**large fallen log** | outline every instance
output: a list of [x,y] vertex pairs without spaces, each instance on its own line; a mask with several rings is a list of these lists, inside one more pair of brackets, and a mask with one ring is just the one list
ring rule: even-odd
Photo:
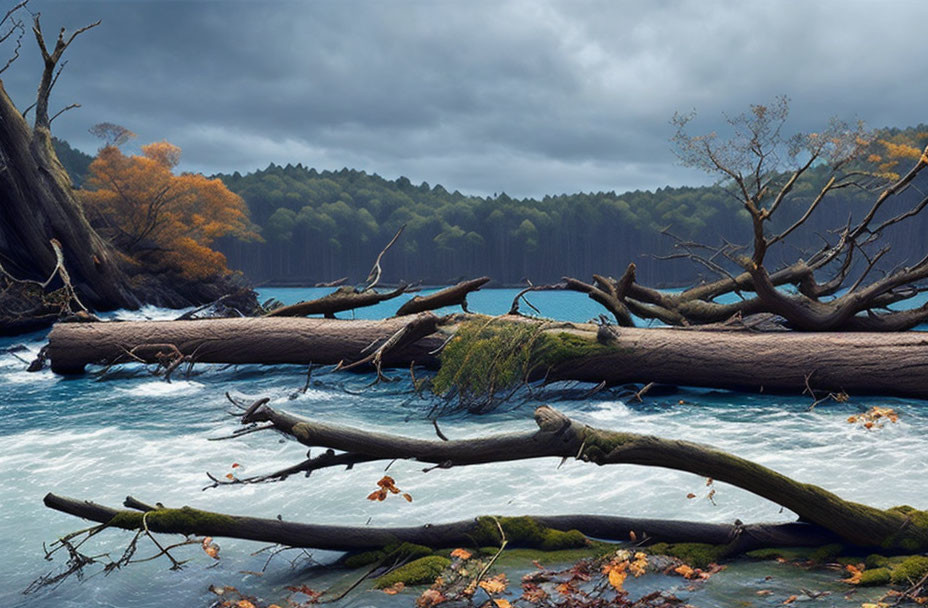
[[[537,408],[534,416],[539,429],[534,432],[512,433],[462,440],[425,440],[369,431],[311,420],[271,408],[263,400],[250,407],[242,417],[242,424],[271,423],[268,427],[291,436],[304,445],[344,451],[341,457],[327,462],[318,458],[304,461],[306,471],[343,464],[346,459],[358,461],[409,459],[434,464],[442,468],[548,457],[573,458],[599,465],[632,464],[661,467],[687,472],[731,484],[774,502],[796,513],[802,521],[812,523],[834,534],[844,542],[861,547],[878,547],[885,551],[906,551],[910,553],[928,549],[928,513],[903,506],[884,510],[845,500],[817,486],[796,481],[761,465],[703,444],[595,428],[577,422],[547,406]],[[288,475],[301,468],[297,465],[286,469]]]
[[[133,509],[118,509],[49,493],[43,500],[47,507],[78,517],[122,529],[143,529],[142,514],[148,512],[144,523],[153,532],[230,537],[300,547],[330,550],[351,551],[382,548],[397,542],[408,542],[435,548],[462,546],[467,547],[493,546],[499,542],[493,535],[497,526],[483,517],[448,523],[401,527],[346,526],[311,524],[217,513],[184,507],[176,509],[162,508],[152,509],[130,498],[124,505]],[[541,527],[561,531],[577,530],[589,538],[627,542],[632,537],[653,542],[696,542],[717,545],[731,545],[733,551],[742,552],[765,547],[818,546],[834,542],[835,536],[817,526],[801,523],[735,525],[593,515],[523,516],[519,520],[531,519]],[[531,545],[531,538],[511,538],[513,546]],[[505,530],[517,527],[506,525],[515,518],[498,518]]]
[[[116,322],[77,324],[56,324],[49,336],[50,361],[52,370],[58,373],[81,373],[86,365],[94,363],[107,364],[130,362],[158,363],[165,353],[177,353],[202,363],[263,364],[335,364],[355,361],[366,357],[369,348],[387,340],[410,323],[410,318],[379,321],[288,318],[264,318],[210,319],[187,321],[143,322]],[[437,358],[429,353],[439,347],[445,339],[436,334],[382,354],[382,366],[409,366],[413,361],[421,365],[437,365]],[[74,331],[69,325],[83,325],[84,331]]]
[[[516,372],[517,379],[573,380],[607,384],[648,383],[801,394],[809,390],[928,398],[928,334],[923,332],[877,333],[829,333],[759,332],[733,329],[727,330],[601,328],[594,325],[552,322],[516,316],[491,317],[455,315],[438,319],[438,331],[383,356],[385,366],[409,366],[412,362],[437,368],[440,359],[434,353],[453,333],[455,337],[442,354],[441,365],[474,361],[460,350],[469,348],[462,328],[472,328],[473,341],[491,345],[494,335],[505,333],[516,348],[525,348],[524,369]],[[158,362],[157,353],[172,346],[197,362],[215,363],[296,364],[354,362],[369,354],[365,347],[385,341],[408,323],[403,317],[378,321],[309,319],[262,318],[188,321],[59,324],[50,332],[49,358],[54,372],[77,373],[87,364],[135,361]]]

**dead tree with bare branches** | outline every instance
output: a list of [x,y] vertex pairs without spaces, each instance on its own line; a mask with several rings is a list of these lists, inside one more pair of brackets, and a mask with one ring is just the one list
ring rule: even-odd
[[[781,98],[770,106],[753,105],[750,112],[727,120],[732,134],[725,140],[714,133],[694,136],[687,131],[694,115],[676,116],[675,150],[683,163],[718,177],[727,194],[735,198],[750,220],[750,243],[744,246],[726,242],[717,247],[673,237],[675,252],[667,258],[686,258],[720,277],[677,293],[662,292],[637,283],[632,265],[619,280],[597,276],[595,286],[568,278],[568,287],[588,294],[616,315],[619,324],[628,324],[628,313],[670,325],[700,325],[760,313],[778,314],[789,328],[802,331],[902,331],[928,320],[928,305],[900,310],[898,305],[920,293],[928,276],[928,256],[887,270],[880,266],[891,247],[886,236],[891,228],[920,214],[928,204],[928,195],[905,201],[899,196],[905,191],[919,191],[915,183],[928,163],[928,149],[912,154],[918,159],[901,177],[872,164],[876,136],[861,126],[834,121],[822,132],[787,137],[784,132],[788,111],[787,99]],[[774,269],[769,252],[806,228],[811,217],[844,188],[874,192],[874,201],[861,217],[837,228],[818,250]],[[797,194],[802,184],[804,193],[814,186],[813,194]]]

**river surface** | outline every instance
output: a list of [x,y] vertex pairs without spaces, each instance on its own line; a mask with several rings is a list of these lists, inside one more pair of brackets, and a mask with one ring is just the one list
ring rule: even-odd
[[[384,463],[362,464],[349,471],[329,469],[281,483],[218,488],[205,491],[207,471],[222,477],[238,462],[249,473],[267,472],[302,460],[306,448],[266,432],[214,443],[235,428],[224,393],[229,391],[245,400],[268,396],[273,405],[322,420],[429,438],[435,433],[423,416],[430,404],[410,399],[408,372],[390,371],[400,381],[371,387],[372,374],[317,373],[306,393],[290,398],[305,382],[305,369],[298,366],[199,366],[189,379],[180,374],[170,384],[134,365],[99,377],[60,378],[47,371],[31,374],[8,347],[21,344],[28,349],[17,355],[29,360],[45,341],[44,332],[0,341],[0,606],[71,607],[119,607],[209,606],[208,584],[232,585],[270,601],[283,599],[285,585],[306,583],[315,588],[342,574],[290,564],[296,551],[273,558],[262,575],[268,553],[251,555],[264,545],[219,538],[221,560],[213,561],[195,546],[176,550],[179,557],[192,560],[181,571],[171,571],[166,560],[137,564],[106,576],[95,571],[28,596],[21,593],[35,577],[62,567],[65,559],[43,560],[43,544],[85,526],[84,522],[43,507],[42,498],[48,491],[118,507],[126,495],[171,506],[189,505],[222,512],[318,523],[390,526],[457,520],[483,514],[595,513],[719,522],[789,521],[795,517],[776,505],[717,481],[713,501],[708,500],[705,479],[684,473],[626,465],[603,467],[551,459],[436,470],[426,473],[414,462],[396,462],[389,470],[400,488],[414,497],[412,504],[398,498],[376,503],[365,500],[383,474]],[[845,498],[882,507],[904,504],[928,507],[928,408],[924,402],[880,397],[852,398],[848,403],[824,403],[809,412],[810,398],[742,394],[722,391],[688,390],[669,396],[646,399],[645,404],[627,403],[607,391],[586,399],[559,399],[555,405],[574,418],[597,426],[709,443],[801,480],[822,485]],[[778,605],[802,588],[833,591],[815,605],[854,606],[874,594],[859,593],[847,601],[837,573],[771,563],[742,562],[732,565],[695,592],[677,590],[695,606]],[[441,419],[442,431],[452,439],[533,428],[531,403],[480,416],[456,415]],[[576,293],[542,292],[528,296],[544,316],[583,322],[604,312],[598,305]],[[478,291],[469,298],[472,311],[495,314],[508,310],[516,289]],[[900,415],[899,422],[869,431],[846,419],[875,405],[893,407]],[[347,606],[409,606],[415,597],[359,591],[340,603]],[[261,289],[262,296],[290,303],[324,294],[326,289]],[[88,553],[120,553],[131,534],[108,530]],[[356,312],[358,318],[377,318],[394,313],[402,298]],[[178,312],[151,308],[114,315],[123,318],[173,318]],[[338,554],[316,551],[313,560],[330,563]],[[138,556],[150,555],[154,548],[142,542]]]

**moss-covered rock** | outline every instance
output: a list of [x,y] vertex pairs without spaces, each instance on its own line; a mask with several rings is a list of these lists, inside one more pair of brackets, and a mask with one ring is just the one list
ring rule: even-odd
[[861,573],[859,583],[860,586],[875,586],[888,585],[891,580],[891,571],[887,568],[882,567],[878,568],[868,568]]
[[678,558],[692,567],[704,568],[710,564],[716,563],[726,556],[728,547],[724,545],[713,545],[702,543],[657,543],[648,547],[649,552],[656,555],[666,555]]
[[909,557],[891,570],[891,579],[894,584],[903,585],[911,585],[917,582],[928,573],[928,557],[919,555]]
[[452,563],[448,558],[436,555],[429,555],[410,562],[376,579],[374,587],[380,589],[390,587],[400,582],[408,586],[430,584]]

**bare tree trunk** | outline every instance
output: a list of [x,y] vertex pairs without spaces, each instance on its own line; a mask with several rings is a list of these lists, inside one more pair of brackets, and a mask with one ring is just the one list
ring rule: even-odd
[[[532,362],[530,379],[575,380],[614,385],[636,382],[801,394],[809,389],[854,394],[878,394],[928,398],[928,336],[918,331],[888,335],[862,332],[842,333],[755,332],[743,329],[714,330],[621,328],[601,332],[593,325],[543,322],[516,316],[494,318],[490,328],[503,328],[514,323],[532,324],[554,341],[555,351]],[[87,363],[108,363],[138,360],[157,362],[156,354],[168,344],[197,361],[212,363],[350,363],[366,357],[365,347],[394,335],[409,321],[399,318],[377,321],[267,318],[163,322],[59,324],[50,334],[49,357],[54,370],[64,373],[81,372]],[[440,364],[435,352],[462,322],[486,323],[487,317],[456,315],[439,320],[439,331],[401,349],[385,353],[382,363],[387,366],[408,366],[413,362],[435,368]]]
[[[76,324],[56,324],[49,337],[52,369],[59,373],[80,373],[87,363],[106,363],[139,361],[158,362],[158,353],[173,352],[173,348],[195,361],[204,363],[321,364],[351,363],[369,355],[368,347],[385,341],[409,324],[409,318],[398,318],[379,321],[263,317],[259,318],[217,319],[159,322],[123,322]],[[381,363],[386,366],[400,365],[408,367],[412,360],[422,365],[437,365],[437,357],[429,352],[440,347],[444,339],[437,333],[402,348],[383,354]]]
[[[484,541],[484,545],[493,545],[495,539],[483,537],[487,530],[480,518],[448,523],[389,528],[309,524],[208,512],[184,507],[179,509],[153,509],[145,519],[149,529],[156,532],[230,537],[298,547],[346,551],[377,549],[398,542],[409,542],[434,548],[475,546],[477,541]],[[733,554],[764,547],[818,546],[834,542],[836,537],[818,526],[802,523],[733,525],[592,515],[550,516],[525,516],[543,527],[562,531],[577,530],[588,537],[606,540],[627,541],[631,536],[651,542],[697,542],[718,545],[732,545]],[[49,493],[43,500],[47,507],[78,517],[124,529],[142,529],[142,513],[137,510],[118,510],[87,501],[78,500]],[[527,538],[511,542],[515,546],[532,545]],[[126,507],[141,508],[137,501],[127,499]],[[510,518],[498,518],[505,529]]]
[[[243,424],[268,421],[276,430],[292,436],[303,445],[339,450],[360,460],[391,459],[409,459],[436,464],[441,468],[547,457],[575,458],[600,465],[617,464],[636,464],[685,471],[731,484],[765,498],[794,512],[804,521],[818,525],[854,545],[912,552],[928,547],[928,528],[921,513],[916,517],[904,510],[882,510],[845,500],[817,486],[798,482],[763,466],[702,444],[595,428],[580,424],[547,406],[539,407],[535,413],[538,432],[514,433],[463,440],[425,440],[373,432],[307,419],[271,408],[263,403],[249,409],[242,419]],[[307,460],[310,466],[320,461]]]

